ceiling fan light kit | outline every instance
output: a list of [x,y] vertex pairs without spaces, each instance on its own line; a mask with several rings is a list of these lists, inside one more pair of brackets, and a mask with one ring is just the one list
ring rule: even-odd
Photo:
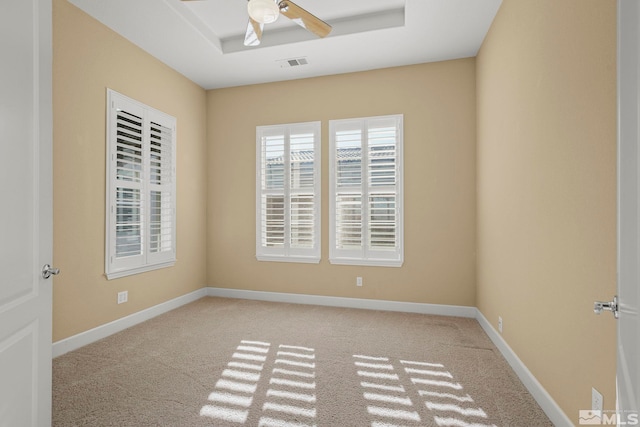
[[249,16],[254,20],[259,23],[265,24],[272,23],[276,21],[279,15],[280,10],[278,5],[276,4],[274,0],[249,0],[247,7]]

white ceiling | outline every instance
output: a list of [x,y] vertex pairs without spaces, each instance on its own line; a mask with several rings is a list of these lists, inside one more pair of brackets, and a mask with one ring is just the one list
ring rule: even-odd
[[[179,0],[68,0],[73,4],[204,88],[210,89],[286,80],[469,57],[476,55],[500,5],[502,0],[293,0],[300,6],[333,26],[331,34],[322,40],[281,15],[274,24],[266,24],[260,47],[244,47],[242,43],[248,22],[246,0],[207,0],[183,2]],[[309,64],[297,66],[283,66],[283,60],[304,58]]]

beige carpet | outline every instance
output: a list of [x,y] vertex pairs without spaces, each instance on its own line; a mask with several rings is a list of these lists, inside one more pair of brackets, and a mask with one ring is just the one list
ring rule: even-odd
[[215,298],[204,298],[53,360],[53,425],[58,426],[261,426],[268,427],[345,426],[396,427],[401,426],[551,426],[550,422],[475,320],[425,315]]

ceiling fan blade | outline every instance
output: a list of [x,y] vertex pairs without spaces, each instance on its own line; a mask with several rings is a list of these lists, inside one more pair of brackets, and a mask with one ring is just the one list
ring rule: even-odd
[[245,35],[244,44],[246,46],[258,46],[261,40],[263,29],[264,24],[260,23],[256,21],[249,17],[249,21],[247,26],[247,30]]
[[321,37],[327,36],[331,31],[332,27],[328,24],[289,0],[283,0],[278,3],[281,13],[298,24],[300,26]]

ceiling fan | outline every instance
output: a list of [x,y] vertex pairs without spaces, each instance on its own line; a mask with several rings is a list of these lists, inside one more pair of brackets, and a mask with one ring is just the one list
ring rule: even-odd
[[[274,23],[281,14],[292,20],[300,26],[322,38],[328,35],[331,31],[332,27],[328,24],[306,10],[289,0],[248,0],[247,8],[249,16],[249,20],[244,40],[244,46],[259,46],[263,32],[264,24]],[[181,0],[184,1],[192,1],[190,0]]]

